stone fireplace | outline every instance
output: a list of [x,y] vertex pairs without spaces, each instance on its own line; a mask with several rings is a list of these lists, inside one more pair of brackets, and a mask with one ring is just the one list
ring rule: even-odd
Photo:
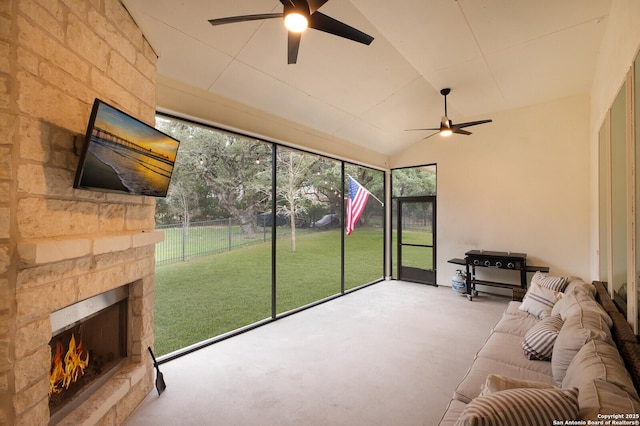
[[[120,424],[153,388],[154,370],[146,347],[153,346],[155,244],[162,240],[163,234],[154,230],[155,199],[72,189],[73,179],[93,100],[99,98],[152,125],[155,112],[156,54],[119,0],[0,0],[0,425],[93,424]],[[65,355],[73,344],[81,362],[89,356],[86,369],[110,370],[78,404],[63,412],[50,408],[51,362],[60,338]],[[89,303],[113,292],[125,294],[115,316],[124,320],[123,333],[96,329],[94,324],[77,319],[60,326],[59,316],[69,316],[80,304]],[[86,353],[77,347],[86,332],[111,333],[121,347],[99,348],[97,342],[83,340],[82,347],[91,346]],[[112,358],[118,358],[113,367],[106,367]],[[85,315],[90,319],[100,311]],[[93,355],[97,364],[91,365]]]
[[[153,380],[152,365],[145,348],[153,343],[153,297],[154,244],[162,239],[162,233],[152,232],[127,232],[119,235],[77,239],[73,238],[31,241],[22,241],[18,246],[19,259],[25,264],[18,269],[16,299],[16,335],[14,346],[17,355],[14,370],[17,392],[14,398],[16,407],[23,416],[16,424],[46,424],[50,422],[60,424],[94,424],[100,422],[111,424],[120,424],[152,388]],[[89,327],[84,320],[110,307],[113,303],[78,314],[76,307],[82,303],[96,304],[95,299],[118,292],[117,301],[126,301],[126,308],[119,307],[116,317],[125,319],[124,328],[124,354],[113,367],[117,368],[78,405],[60,415],[52,412],[49,398],[51,361],[57,336],[68,336],[73,333],[77,345]],[[69,340],[63,337],[64,344],[68,347]],[[84,340],[84,345],[92,344]]]

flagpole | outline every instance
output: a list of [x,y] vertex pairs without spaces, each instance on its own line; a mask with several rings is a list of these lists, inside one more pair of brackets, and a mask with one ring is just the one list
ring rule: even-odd
[[380,200],[373,194],[369,191],[365,189],[370,195],[372,197],[382,205],[380,206],[384,206],[384,203]]
[[373,194],[369,191],[363,186],[354,178],[351,175],[347,174],[347,176],[355,181],[362,188],[372,197],[382,205],[380,206],[384,206],[384,203],[381,201]]

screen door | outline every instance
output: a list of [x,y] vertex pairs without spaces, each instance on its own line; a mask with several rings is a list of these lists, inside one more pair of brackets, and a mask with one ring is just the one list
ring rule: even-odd
[[400,280],[436,285],[436,210],[435,206],[436,200],[435,196],[424,196],[426,197],[398,198],[397,223],[398,276]]

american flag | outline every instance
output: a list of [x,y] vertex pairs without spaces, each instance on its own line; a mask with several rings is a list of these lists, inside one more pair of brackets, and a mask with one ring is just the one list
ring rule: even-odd
[[368,191],[356,181],[350,177],[348,179],[348,194],[346,215],[345,226],[346,234],[350,235],[353,231],[357,223],[365,208],[369,195],[369,191]]

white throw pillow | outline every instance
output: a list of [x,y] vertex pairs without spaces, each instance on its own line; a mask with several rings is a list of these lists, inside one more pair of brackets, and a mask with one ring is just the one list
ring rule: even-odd
[[543,389],[556,388],[552,385],[547,383],[537,381],[520,379],[498,374],[489,374],[482,388],[481,396],[485,396],[497,392],[510,389],[523,388],[536,388]]
[[532,283],[525,296],[522,303],[519,308],[519,309],[539,318],[544,318],[549,316],[554,306],[562,296],[561,292],[552,290],[548,288],[543,287],[536,283]]

